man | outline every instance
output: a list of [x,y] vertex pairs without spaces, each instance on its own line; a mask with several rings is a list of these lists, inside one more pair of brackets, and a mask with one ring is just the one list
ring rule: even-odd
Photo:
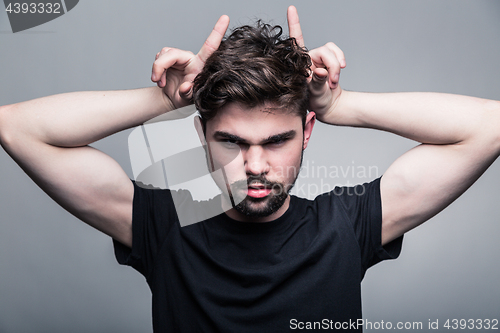
[[[157,200],[168,199],[168,192],[143,191],[132,184],[114,161],[85,145],[122,129],[137,125],[159,114],[187,104],[191,97],[191,83],[217,47],[228,25],[227,17],[222,17],[198,55],[172,49],[164,49],[155,63],[153,79],[165,88],[165,96],[158,88],[122,93],[85,93],[52,97],[5,107],[0,112],[2,146],[44,190],[69,211],[132,250],[127,260],[146,275],[153,290],[155,327],[161,330],[163,323],[177,328],[227,330],[286,330],[290,326],[284,319],[295,317],[304,322],[317,322],[326,317],[341,323],[360,316],[359,283],[366,268],[376,262],[397,254],[401,235],[434,215],[465,191],[499,155],[499,103],[465,97],[433,94],[394,94],[372,95],[342,91],[338,83],[339,70],[345,65],[341,51],[333,44],[311,51],[313,75],[309,78],[309,113],[304,118],[297,115],[298,110],[285,110],[275,101],[252,106],[230,103],[221,107],[212,119],[207,119],[198,127],[201,139],[207,139],[207,149],[218,144],[237,145],[243,164],[247,187],[236,186],[236,191],[246,192],[245,207],[230,207],[223,222],[211,226],[209,237],[222,224],[222,236],[227,237],[227,230],[248,236],[245,243],[231,244],[231,239],[226,239],[226,253],[220,245],[195,242],[202,234],[197,230],[213,223],[197,224],[183,231],[174,224],[154,231],[160,225],[131,223],[136,221],[151,223],[142,216],[137,216],[138,208],[150,206]],[[320,121],[337,125],[370,127],[390,131],[424,143],[397,160],[379,180],[366,185],[362,196],[322,196],[313,203],[286,196],[278,197],[292,185],[293,177],[275,172],[289,166],[297,168],[313,128],[315,114]],[[286,226],[292,212],[300,217],[313,213],[322,218],[292,225],[301,238],[292,237],[274,257],[270,257],[266,247],[274,244],[266,235],[276,235]],[[171,266],[157,265],[157,251],[164,251],[163,245],[170,247],[170,254],[179,251],[193,261],[184,261],[182,256],[171,256]],[[296,11],[290,7],[289,14],[290,35],[303,45]],[[172,209],[162,209],[156,222],[176,221]],[[256,257],[247,256],[242,267],[238,262],[241,245]],[[171,240],[186,242],[177,244],[163,244],[171,229],[178,235]],[[188,322],[182,310],[193,310],[198,321]],[[329,262],[352,271],[326,271]],[[67,112],[67,106],[76,101],[86,103]],[[216,161],[222,154],[208,150],[207,155]],[[158,302],[167,302],[169,312],[164,313]],[[238,179],[240,169],[228,169],[235,172],[228,179]],[[350,234],[352,238],[320,238]],[[166,282],[156,280],[161,275],[172,278]],[[150,215],[154,207],[148,207],[141,214]],[[149,236],[136,240],[136,231]],[[340,280],[325,281],[330,273]],[[144,247],[143,240],[159,243]],[[193,276],[199,270],[205,273],[202,278]],[[361,252],[343,256],[345,250]],[[195,87],[195,97],[203,89]],[[276,197],[277,205],[269,204]],[[134,254],[134,249],[146,251]]]

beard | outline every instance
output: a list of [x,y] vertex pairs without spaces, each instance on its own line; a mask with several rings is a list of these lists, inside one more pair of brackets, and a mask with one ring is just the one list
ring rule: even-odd
[[[293,180],[291,183],[287,184],[280,182],[273,182],[268,180],[262,175],[254,176],[250,176],[245,180],[234,181],[229,187],[228,192],[233,208],[240,213],[249,217],[266,217],[276,212],[282,207],[286,200],[298,177],[298,173],[293,176]],[[265,188],[270,188],[271,192],[266,196],[262,198],[256,198],[246,195],[246,191],[252,183],[257,183],[265,186]],[[302,164],[303,158],[303,152],[302,152],[299,165],[299,171]],[[234,203],[238,201],[238,205]]]
[[[261,176],[249,177],[247,180],[242,180],[232,183],[230,187],[233,191],[229,192],[230,198],[234,209],[245,216],[252,217],[265,217],[270,215],[280,209],[284,204],[293,185],[292,183],[288,187],[284,184],[279,182],[271,182]],[[271,192],[266,196],[262,198],[256,198],[245,195],[245,198],[237,198],[237,193],[245,192],[249,185],[257,181],[259,184],[263,184],[266,188],[271,188]],[[238,205],[233,203],[238,202]]]

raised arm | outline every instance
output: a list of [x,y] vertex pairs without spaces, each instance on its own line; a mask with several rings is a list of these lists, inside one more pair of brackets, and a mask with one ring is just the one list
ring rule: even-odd
[[[124,171],[115,161],[105,154],[87,145],[122,130],[139,125],[152,118],[161,114],[190,103],[189,94],[179,94],[197,74],[200,64],[212,51],[205,45],[196,56],[186,51],[176,50],[168,55],[156,58],[168,59],[168,64],[164,64],[164,73],[159,75],[163,80],[161,88],[155,87],[127,91],[83,92],[56,95],[16,104],[0,107],[0,143],[7,152],[36,183],[61,206],[83,221],[100,230],[126,245],[132,246],[132,210],[133,186]],[[220,29],[226,29],[229,21],[225,15],[219,20],[216,32],[212,32],[209,38],[211,45],[217,47],[222,37],[218,37]]]
[[365,127],[388,131],[422,143],[397,159],[384,174],[381,183],[382,209],[383,214],[382,241],[386,243],[427,220],[442,210],[467,190],[494,161],[500,155],[500,102],[464,96],[432,93],[404,93],[370,94],[344,91],[340,96],[336,105],[321,120],[330,124]]
[[115,161],[105,154],[86,145],[124,129],[138,125],[152,117],[168,110],[161,89],[154,87],[130,91],[84,92],[56,95],[7,106],[0,108],[0,141],[3,148],[38,185],[61,206],[80,219],[125,244],[131,244],[131,218],[133,191],[133,186],[123,170]]
[[[341,68],[345,67],[345,59],[341,50],[334,43],[329,43],[310,52],[313,63],[313,72],[310,79],[310,110],[315,111],[318,120],[329,124],[336,125],[371,128],[391,132],[422,143],[397,159],[384,174],[381,181],[382,211],[382,243],[385,244],[427,220],[442,210],[467,190],[500,155],[500,102],[464,96],[433,93],[397,93],[375,94],[343,91],[338,83]],[[300,25],[295,24],[293,31],[294,36],[301,36]],[[291,19],[298,24],[298,16]],[[292,16],[296,16],[296,11],[292,10]]]

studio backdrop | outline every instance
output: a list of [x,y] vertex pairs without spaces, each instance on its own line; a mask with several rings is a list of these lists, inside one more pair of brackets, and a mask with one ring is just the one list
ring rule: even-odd
[[[164,45],[197,52],[221,14],[229,15],[232,27],[254,22],[257,18],[286,27],[286,8],[291,4],[297,6],[307,48],[312,49],[332,41],[344,51],[348,63],[339,81],[343,89],[372,92],[427,91],[469,95],[500,100],[500,2],[487,0],[349,1],[245,1],[157,0],[143,1],[121,0],[65,1],[61,2],[60,14],[38,24],[22,23],[6,10],[0,11],[0,106],[59,93],[92,90],[119,90],[151,86],[150,73],[156,54]],[[111,239],[81,222],[62,209],[37,187],[4,151],[0,149],[0,332],[151,332],[151,296],[145,279],[131,268],[120,266],[115,261]],[[362,285],[364,319],[374,322],[421,322],[425,332],[430,322],[458,319],[500,319],[500,203],[500,162],[496,161],[468,191],[442,213],[406,235],[400,259],[382,263],[368,270]],[[303,168],[294,190],[295,195],[311,198],[336,186],[362,183],[380,177],[395,159],[418,143],[389,134],[372,130],[336,127],[317,123],[304,157]],[[129,151],[130,129],[92,144],[117,160],[130,177],[134,177]],[[173,140],[167,144],[181,145],[196,139],[196,133],[165,124]]]

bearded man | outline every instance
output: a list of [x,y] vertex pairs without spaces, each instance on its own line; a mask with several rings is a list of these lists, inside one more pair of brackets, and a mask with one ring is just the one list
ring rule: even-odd
[[[117,261],[132,266],[145,276],[153,294],[153,325],[155,331],[276,332],[300,328],[340,328],[360,332],[361,307],[360,284],[367,269],[380,261],[397,257],[401,248],[403,234],[434,216],[462,194],[500,155],[500,103],[471,97],[426,93],[371,94],[343,91],[339,84],[339,72],[346,64],[342,51],[334,43],[306,52],[296,10],[290,6],[288,13],[290,38],[283,37],[281,28],[260,23],[235,29],[227,38],[223,38],[229,23],[228,17],[222,16],[198,54],[166,47],[156,56],[152,77],[159,87],[118,92],[87,92],[59,95],[2,107],[0,111],[0,137],[2,146],[38,185],[63,207],[82,220],[114,238]],[[224,212],[208,219],[186,226],[180,226],[173,199],[174,191],[146,189],[131,181],[116,162],[88,144],[121,130],[137,126],[154,117],[195,102],[200,115],[195,126],[204,145],[211,170],[224,168],[224,176],[214,179],[223,193],[216,201]],[[422,143],[398,158],[380,178],[350,189],[339,188],[309,200],[290,195],[316,119],[327,124],[370,128],[388,131]],[[201,206],[186,196],[185,205],[196,211]]]

